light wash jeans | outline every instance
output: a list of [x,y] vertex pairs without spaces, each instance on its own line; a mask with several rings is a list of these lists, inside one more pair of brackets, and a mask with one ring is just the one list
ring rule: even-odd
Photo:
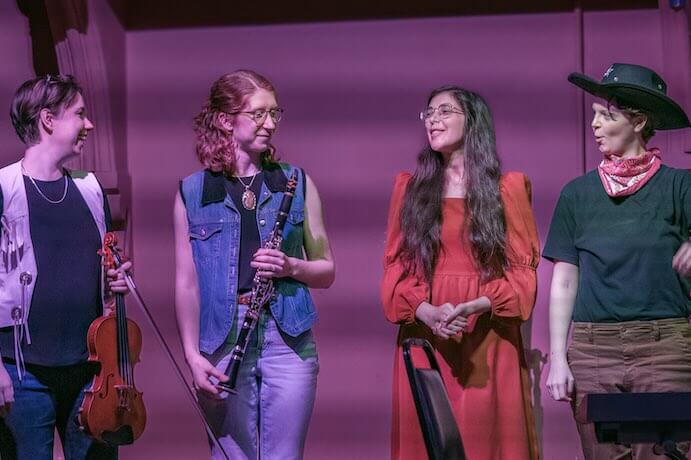
[[[220,400],[212,399],[200,394],[200,404],[205,412],[210,425],[217,435],[224,449],[232,460],[246,459],[251,460],[283,460],[302,459],[306,435],[315,399],[319,366],[315,341],[311,329],[295,338],[281,332],[269,310],[265,309],[261,315],[257,326],[252,335],[238,375],[235,396],[224,392]],[[221,371],[225,371],[247,307],[241,304],[226,344],[214,354],[206,357]],[[224,455],[212,446],[212,459],[223,460]]]

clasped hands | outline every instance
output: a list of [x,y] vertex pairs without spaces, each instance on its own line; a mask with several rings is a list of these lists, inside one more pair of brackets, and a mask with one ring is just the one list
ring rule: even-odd
[[416,318],[428,326],[432,331],[434,335],[444,339],[448,339],[453,336],[464,331],[468,324],[468,317],[472,314],[479,312],[479,310],[474,300],[457,304],[447,303],[437,306],[424,302],[416,309]]

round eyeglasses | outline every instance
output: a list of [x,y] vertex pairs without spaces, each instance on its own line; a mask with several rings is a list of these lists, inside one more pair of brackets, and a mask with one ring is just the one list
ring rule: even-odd
[[463,114],[464,112],[457,108],[449,104],[442,104],[436,108],[429,107],[419,113],[420,121],[427,122],[437,113],[440,119],[448,119],[453,113],[459,114]]
[[260,127],[265,121],[268,114],[274,123],[280,122],[282,118],[284,110],[281,108],[274,108],[269,110],[260,109],[253,111],[243,111],[233,112],[230,114],[242,114],[246,115],[250,118]]

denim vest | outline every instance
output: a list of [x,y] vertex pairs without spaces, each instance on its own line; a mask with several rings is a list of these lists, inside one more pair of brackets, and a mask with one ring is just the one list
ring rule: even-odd
[[[227,194],[224,186],[225,176],[205,170],[196,172],[181,181],[181,194],[186,208],[191,248],[196,269],[200,296],[200,350],[205,353],[212,353],[225,342],[236,314],[237,302],[238,266],[240,243],[240,215],[234,202]],[[303,259],[303,237],[305,182],[303,171],[287,164],[264,167],[264,180],[258,200],[256,216],[262,247],[269,239],[287,183],[287,178],[294,170],[298,169],[298,183],[284,230],[281,250],[289,256]],[[276,292],[270,304],[270,309],[277,323],[283,332],[294,337],[310,329],[317,317],[315,306],[306,284],[290,278],[274,279]]]

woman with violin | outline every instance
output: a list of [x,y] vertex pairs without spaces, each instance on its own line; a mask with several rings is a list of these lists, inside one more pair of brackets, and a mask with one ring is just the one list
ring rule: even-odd
[[[267,79],[253,71],[239,70],[222,76],[212,85],[209,97],[195,121],[197,155],[204,168],[182,180],[175,204],[176,278],[176,313],[186,360],[209,423],[218,436],[225,454],[234,459],[274,458],[288,460],[302,458],[304,443],[315,397],[318,362],[316,347],[311,328],[317,316],[308,287],[325,288],[333,284],[334,264],[324,224],[318,191],[310,177],[294,166],[276,161],[271,141],[283,112],[278,104],[275,89]],[[228,371],[231,357],[239,357],[235,345],[247,331],[250,307],[256,304],[256,286],[268,279],[273,281],[274,294],[266,304],[260,302],[254,331],[248,335],[249,341],[237,374]],[[286,210],[282,244],[278,249],[271,248],[272,231],[285,197],[293,194],[292,205]],[[213,446],[212,458],[224,458],[220,448]],[[289,179],[295,172],[297,176],[295,192]],[[219,389],[220,385],[231,389],[232,393]]]
[[0,287],[0,355],[0,457],[24,460],[47,460],[53,458],[54,432],[57,428],[67,460],[117,458],[117,448],[93,441],[78,425],[77,416],[86,389],[90,387],[96,368],[87,361],[87,329],[104,311],[104,298],[113,293],[125,294],[129,291],[121,272],[130,268],[130,262],[125,263],[120,270],[109,269],[104,277],[98,252],[104,235],[110,226],[110,214],[104,192],[93,174],[67,170],[62,166],[70,159],[80,156],[89,133],[94,127],[88,117],[81,89],[71,76],[51,75],[26,81],[17,91],[11,105],[11,120],[26,149],[21,160],[0,169]]

